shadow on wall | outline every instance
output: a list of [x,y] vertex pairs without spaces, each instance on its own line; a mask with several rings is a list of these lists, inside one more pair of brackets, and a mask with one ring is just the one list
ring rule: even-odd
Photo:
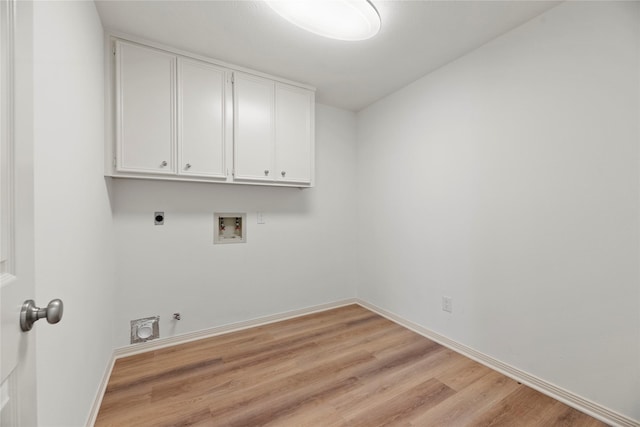
[[230,184],[121,179],[106,178],[113,213],[146,214],[154,210],[164,210],[182,214],[208,212],[248,212],[267,211],[271,214],[284,214],[305,215],[311,212],[311,201],[316,188],[302,189],[294,188]]

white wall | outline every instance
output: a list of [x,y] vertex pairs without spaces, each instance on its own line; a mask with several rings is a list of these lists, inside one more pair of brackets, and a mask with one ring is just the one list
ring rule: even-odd
[[[311,189],[281,188],[235,185],[113,179],[114,220],[117,243],[117,311],[115,319],[116,346],[129,345],[131,320],[156,315],[160,316],[160,335],[164,337],[354,297],[356,264],[355,173],[355,114],[323,105],[316,105],[316,187]],[[213,212],[243,212],[247,214],[247,243],[213,245]],[[154,226],[153,215],[155,211],[165,211],[165,226]],[[257,225],[256,214],[264,211],[266,224]],[[173,312],[180,312],[183,319],[177,322],[171,319]]]
[[42,319],[37,325],[38,421],[41,426],[84,426],[94,397],[113,349],[112,334],[112,316],[114,309],[114,248],[110,205],[103,172],[104,111],[103,30],[93,2],[34,2],[34,104],[36,301],[41,307],[54,298],[61,298],[65,305],[64,317],[58,325],[49,325]]
[[[640,14],[638,2],[566,2],[358,113],[359,297],[475,349],[631,417],[640,420],[640,382],[639,207],[639,66]],[[453,314],[441,311],[441,297],[453,296]]]

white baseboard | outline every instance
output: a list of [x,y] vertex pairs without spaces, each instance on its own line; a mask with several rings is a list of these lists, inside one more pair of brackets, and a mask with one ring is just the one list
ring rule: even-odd
[[285,312],[229,324],[188,333],[118,348],[114,350],[110,361],[106,369],[102,380],[97,391],[95,399],[87,421],[87,426],[92,427],[95,423],[106,389],[109,378],[116,360],[133,355],[202,339],[264,325],[340,307],[359,303],[355,297],[338,301]]
[[471,348],[448,338],[372,304],[358,299],[358,304],[398,324],[438,343],[478,362],[511,378],[561,402],[612,426],[627,427],[640,427],[640,421],[632,419],[553,384]]
[[94,425],[106,388],[113,367],[117,359],[141,353],[228,333],[328,310],[352,304],[357,304],[378,314],[400,325],[478,362],[536,390],[610,425],[621,427],[640,427],[640,422],[623,415],[512,366],[437,333],[372,304],[356,298],[352,298],[334,302],[276,314],[249,320],[160,339],[115,349],[97,393],[86,425],[90,427]]
[[109,361],[105,369],[102,379],[100,383],[94,399],[94,402],[89,413],[88,419],[86,425],[90,427],[94,426],[104,395],[107,385],[109,379],[115,363],[115,358],[113,354]]
[[228,333],[289,319],[336,308],[352,304],[357,304],[358,300],[353,298],[338,301],[285,312],[233,323],[174,336],[121,347],[114,350],[114,357],[117,359],[149,351],[163,348]]

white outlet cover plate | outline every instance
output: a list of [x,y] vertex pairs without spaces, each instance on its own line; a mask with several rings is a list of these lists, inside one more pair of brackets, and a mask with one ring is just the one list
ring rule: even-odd
[[452,313],[452,298],[450,297],[443,296],[442,299],[442,310],[449,313]]

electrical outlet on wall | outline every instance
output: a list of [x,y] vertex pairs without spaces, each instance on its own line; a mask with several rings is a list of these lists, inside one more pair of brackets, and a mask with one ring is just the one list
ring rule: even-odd
[[264,212],[257,212],[256,217],[257,215],[257,224],[265,224],[266,222],[266,220]]
[[157,225],[164,225],[164,222],[165,216],[164,212],[154,212],[154,224]]
[[443,296],[442,299],[442,310],[446,312],[452,313],[452,299],[451,297]]

